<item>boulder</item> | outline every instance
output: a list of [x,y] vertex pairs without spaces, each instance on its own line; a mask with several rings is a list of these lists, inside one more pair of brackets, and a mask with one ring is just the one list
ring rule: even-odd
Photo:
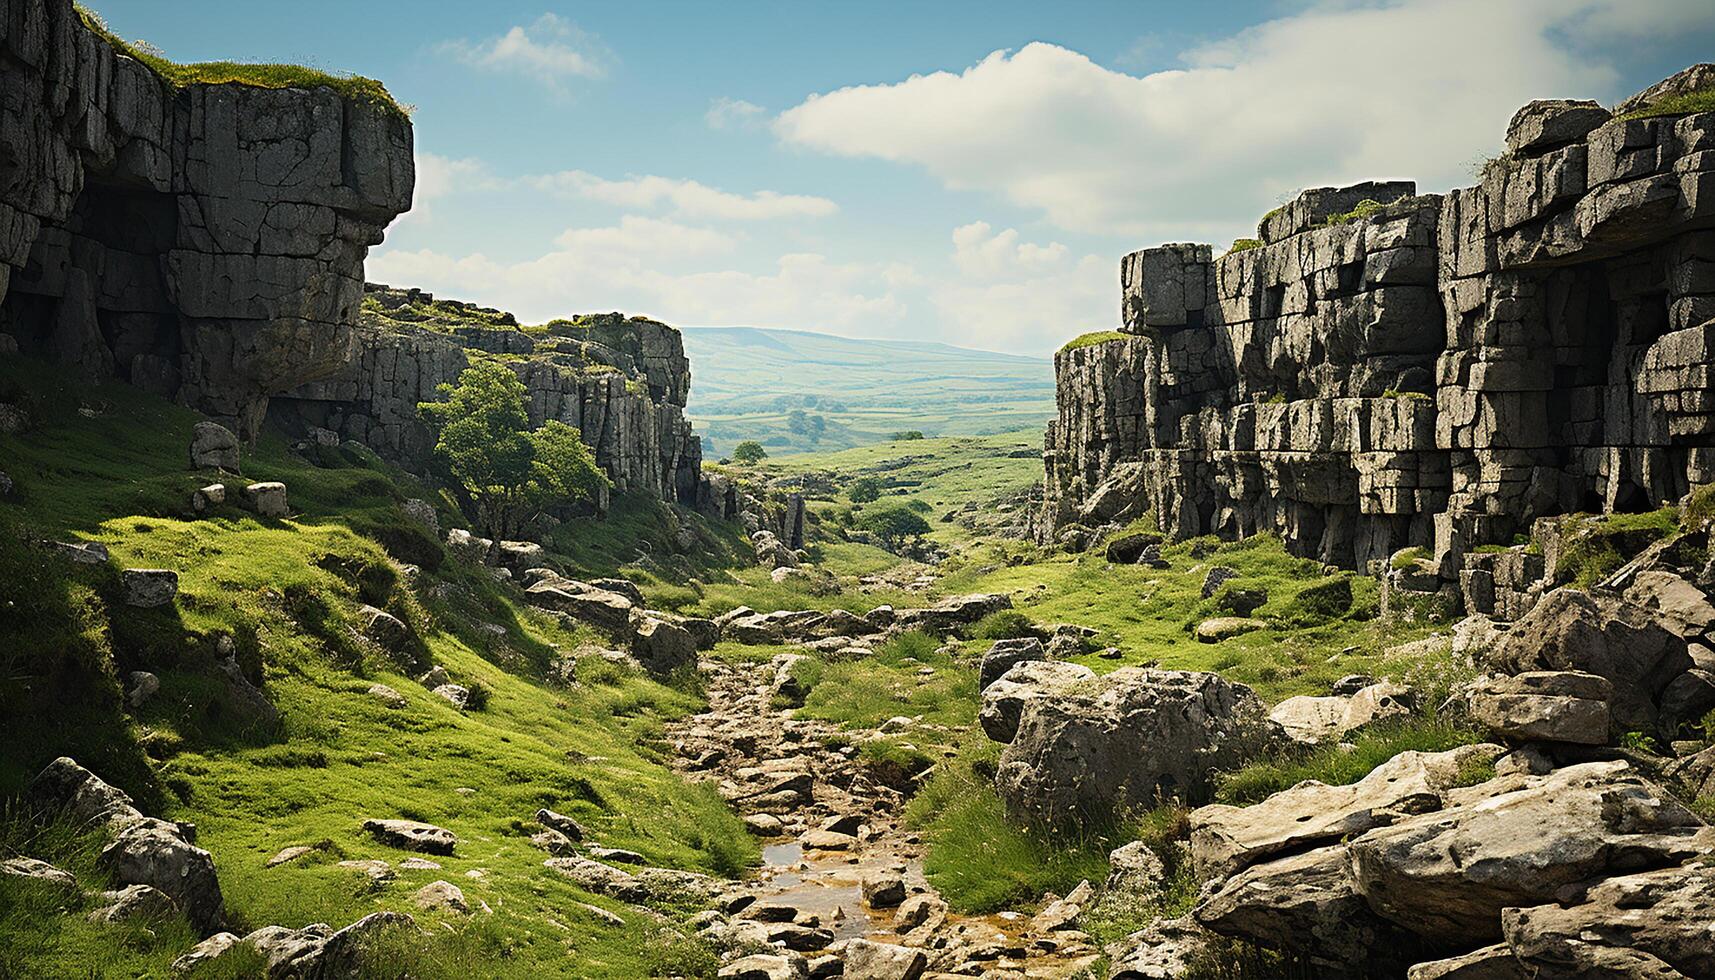
[[1507,945],[1527,976],[1606,976],[1715,977],[1715,942],[1711,935],[1711,923],[1715,921],[1715,867],[1703,860],[1681,866],[1616,877],[1591,886],[1574,905],[1549,904],[1528,908],[1508,908],[1502,914],[1502,929]]
[[413,900],[421,909],[432,911],[442,911],[463,914],[470,912],[462,890],[455,885],[443,880],[438,880],[425,885],[414,893]]
[[360,955],[375,933],[388,928],[406,929],[415,927],[414,919],[403,913],[383,911],[373,913],[338,931],[320,922],[299,929],[267,925],[241,938],[227,931],[213,935],[174,961],[171,967],[174,974],[198,973],[236,949],[248,948],[263,958],[265,975],[271,980],[291,978],[331,978],[357,975]]
[[1023,637],[996,640],[979,661],[979,693],[985,690],[1016,664],[1025,661],[1044,661],[1050,659],[1041,640],[1035,637]]
[[142,608],[151,608],[171,604],[178,591],[178,572],[166,569],[125,569],[120,574],[126,605]]
[[924,951],[899,945],[852,938],[845,943],[842,953],[845,980],[920,980],[927,967],[928,961]]
[[57,556],[76,564],[95,565],[106,564],[110,559],[110,553],[107,547],[99,542],[73,541],[52,541],[46,543]]
[[546,550],[538,543],[527,541],[500,541],[497,548],[497,560],[500,565],[511,570],[516,574],[520,574],[527,569],[542,567],[546,559]]
[[1063,687],[1030,701],[1023,713],[1015,737],[1002,754],[995,785],[1010,812],[1061,827],[1077,825],[1080,820],[1153,805],[1163,798],[1175,797],[1196,802],[1209,795],[1211,771],[1235,767],[1251,755],[1267,748],[1278,737],[1252,690],[1210,673],[1124,667],[1094,682]]
[[1060,687],[1094,679],[1096,675],[1090,668],[1081,665],[1043,660],[1025,660],[1015,664],[982,692],[979,720],[985,734],[992,740],[1004,743],[1011,742],[1015,736],[1026,705]]
[[1493,645],[1480,654],[1479,666],[1497,673],[1512,675],[1532,671],[1576,671],[1604,676],[1614,686],[1609,705],[1613,727],[1618,731],[1657,732],[1659,719],[1658,700],[1670,682],[1693,665],[1685,640],[1665,627],[1650,610],[1611,595],[1562,588],[1547,594]]
[[219,929],[223,913],[223,899],[212,856],[188,841],[182,828],[169,822],[144,818],[127,825],[101,852],[99,860],[118,883],[152,886],[169,896],[200,934],[207,935]]
[[437,511],[431,503],[421,498],[408,498],[401,505],[401,510],[409,517],[424,527],[432,535],[439,536],[440,531]]
[[402,849],[440,855],[452,855],[458,839],[451,831],[423,822],[400,819],[370,819],[363,822],[363,829],[384,844]]
[[132,671],[129,676],[126,691],[126,701],[134,709],[140,708],[160,690],[160,681],[157,675],[146,671]]
[[390,613],[371,605],[363,605],[358,612],[359,629],[363,636],[380,646],[396,661],[408,665],[415,660],[416,637],[404,621]]
[[1012,607],[1011,598],[1003,594],[974,594],[943,599],[926,608],[895,611],[894,623],[900,630],[920,630],[937,635],[944,635],[965,626],[972,625],[986,616]]
[[1164,538],[1158,533],[1143,532],[1123,535],[1109,540],[1106,546],[1105,554],[1107,561],[1118,564],[1136,564],[1143,556],[1146,549],[1153,545],[1159,546]]
[[121,889],[102,892],[98,900],[101,904],[86,916],[90,921],[107,924],[115,924],[138,918],[161,919],[177,914],[179,906],[164,892],[146,884],[132,884]]
[[1195,636],[1198,641],[1204,643],[1215,643],[1251,632],[1266,629],[1268,624],[1262,620],[1233,616],[1228,617],[1217,617],[1202,621],[1195,629]]
[[526,590],[526,598],[533,604],[559,612],[596,627],[614,636],[629,635],[634,604],[623,595],[562,577],[551,575],[540,579]]
[[1407,980],[1530,980],[1519,965],[1506,943],[1497,943],[1458,956],[1415,964],[1407,971]]
[[1150,903],[1158,899],[1167,876],[1165,867],[1154,849],[1142,841],[1133,841],[1114,850],[1109,855],[1109,871],[1103,886],[1103,901],[1117,898],[1136,905]]
[[1505,750],[1499,745],[1476,745],[1438,753],[1407,751],[1395,756],[1352,785],[1331,785],[1309,779],[1247,807],[1213,804],[1197,808],[1190,816],[1190,848],[1193,864],[1203,875],[1226,876],[1279,853],[1298,851],[1352,837],[1413,815],[1442,809],[1444,793],[1457,785],[1468,765],[1494,760]]
[[198,513],[204,513],[225,503],[227,496],[227,489],[225,485],[220,483],[214,483],[200,488],[193,492],[191,501],[193,510]]
[[1297,696],[1284,700],[1269,712],[1269,717],[1283,728],[1290,738],[1308,744],[1316,744],[1348,735],[1376,722],[1410,716],[1416,696],[1407,688],[1388,682],[1368,685],[1350,696]]
[[1176,980],[1189,974],[1194,964],[1200,961],[1211,937],[1190,914],[1176,919],[1157,920],[1143,929],[1107,946],[1104,951],[1110,959],[1110,980]]
[[390,708],[397,709],[405,708],[408,703],[407,699],[398,691],[386,685],[377,683],[370,686],[365,693]]
[[1322,971],[1340,976],[1370,971],[1380,975],[1408,945],[1403,930],[1372,912],[1354,885],[1345,847],[1337,844],[1289,856],[1246,869],[1199,902],[1192,915],[1210,931],[1301,954]]
[[1588,134],[1611,118],[1611,113],[1596,102],[1571,100],[1534,100],[1517,111],[1510,122],[1506,137],[1507,152],[1517,155],[1533,156],[1566,144],[1581,141]]
[[865,904],[874,909],[895,908],[905,900],[907,889],[902,871],[895,868],[888,868],[866,875],[861,881],[861,890]]
[[688,630],[661,619],[642,617],[635,625],[631,639],[631,653],[649,671],[658,676],[664,676],[682,667],[695,665],[697,657],[696,640]]
[[1573,671],[1529,671],[1514,676],[1484,677],[1468,686],[1464,695],[1472,718],[1498,736],[1511,741],[1552,741],[1591,745],[1607,745],[1610,732],[1609,700],[1613,686],[1601,676]]
[[244,506],[259,516],[269,518],[284,518],[290,514],[285,483],[271,481],[251,484],[242,490],[242,495]]
[[740,957],[721,967],[717,974],[718,980],[807,980],[808,974],[804,958],[800,955],[789,953],[785,954],[756,954]]
[[[1230,566],[1216,565],[1210,567],[1205,576],[1201,588],[1200,595],[1205,600],[1213,597],[1220,589],[1223,584],[1239,576],[1238,571]],[[1240,615],[1248,615],[1248,612]]]
[[1652,864],[1674,864],[1705,851],[1714,843],[1699,819],[1621,761],[1569,766],[1542,777],[1521,777],[1518,789],[1505,780],[1450,796],[1458,804],[1373,830],[1348,845],[1354,879],[1367,904],[1377,913],[1432,943],[1457,948],[1501,939],[1501,910],[1553,902],[1565,886]]
[[50,812],[59,814],[81,829],[93,826],[108,825],[120,826],[143,818],[126,793],[100,779],[68,757],[59,757],[48,764],[32,781],[26,791],[30,799]]
[[240,443],[238,437],[229,429],[213,421],[201,421],[195,424],[189,450],[191,468],[197,469],[213,468],[238,473],[240,466]]
[[535,818],[538,823],[561,834],[574,841],[581,841],[585,839],[586,833],[583,827],[572,817],[558,813],[550,809],[542,808],[535,813]]
[[432,688],[432,692],[445,700],[458,710],[463,711],[469,705],[471,693],[468,688],[458,684],[446,683]]
[[460,559],[472,564],[485,564],[489,562],[493,554],[495,546],[493,540],[474,535],[466,529],[454,528],[447,531],[445,541],[447,549]]
[[0,876],[15,878],[50,887],[59,892],[65,900],[75,899],[79,893],[79,887],[75,876],[44,861],[27,857],[0,858]]

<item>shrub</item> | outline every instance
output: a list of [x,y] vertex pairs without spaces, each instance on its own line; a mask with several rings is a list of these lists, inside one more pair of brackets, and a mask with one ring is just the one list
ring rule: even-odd
[[468,686],[468,692],[466,706],[468,710],[479,711],[486,709],[489,703],[491,695],[491,688],[486,684],[480,681],[472,681]]
[[990,641],[1028,637],[1040,637],[1042,633],[1033,620],[1018,610],[1000,610],[985,616],[971,626],[970,635],[973,639]]
[[894,441],[906,441],[923,440],[926,434],[919,430],[905,430],[892,433],[890,438]]
[[847,489],[847,497],[854,503],[862,504],[876,501],[881,495],[882,484],[879,478],[873,477],[863,477],[852,482]]
[[1353,593],[1350,575],[1339,575],[1302,589],[1286,606],[1284,618],[1299,625],[1314,625],[1338,618],[1346,613],[1352,606]]
[[890,546],[897,546],[910,537],[926,535],[931,530],[930,525],[921,516],[904,505],[869,511],[856,520],[855,525],[858,529],[874,534]]

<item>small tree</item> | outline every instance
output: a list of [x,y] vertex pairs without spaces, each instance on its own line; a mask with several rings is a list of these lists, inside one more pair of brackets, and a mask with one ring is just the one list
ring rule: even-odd
[[906,430],[894,432],[890,438],[894,441],[903,441],[922,440],[926,437],[921,430]]
[[739,443],[734,449],[732,455],[733,461],[742,465],[753,465],[766,458],[768,454],[760,442],[753,440],[746,440]]
[[855,523],[858,528],[876,535],[890,547],[897,547],[909,537],[926,535],[931,530],[930,525],[919,515],[904,507],[891,507],[867,512]]
[[847,489],[848,499],[855,503],[868,503],[876,501],[880,497],[882,488],[881,481],[875,477],[863,477],[852,482]]
[[531,432],[525,402],[526,388],[510,370],[495,362],[475,364],[460,374],[456,386],[442,384],[438,390],[447,397],[446,401],[421,403],[420,410],[437,433],[436,456],[461,500],[467,515],[488,535],[499,541],[514,536],[547,506],[592,498],[609,483],[575,429],[554,419]]

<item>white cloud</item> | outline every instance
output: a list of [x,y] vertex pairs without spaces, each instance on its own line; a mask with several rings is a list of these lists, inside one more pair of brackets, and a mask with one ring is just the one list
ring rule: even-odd
[[656,317],[679,325],[734,325],[881,332],[900,323],[907,309],[896,288],[914,278],[911,271],[895,264],[841,263],[815,253],[786,253],[761,272],[723,266],[721,258],[733,241],[720,232],[632,214],[613,226],[570,229],[556,238],[553,249],[537,257],[517,262],[499,262],[480,253],[459,257],[432,250],[387,250],[369,259],[369,275],[379,281],[409,283],[449,295],[510,309],[527,321],[541,321],[574,313],[616,309]]
[[432,217],[436,200],[475,190],[491,188],[498,184],[483,161],[472,158],[453,158],[419,150],[415,155],[415,177],[412,207],[389,226],[389,234],[396,234],[402,227],[428,222]]
[[948,342],[986,349],[1038,353],[1070,334],[1111,327],[1117,319],[1117,273],[1112,259],[1091,254],[1076,259],[1067,247],[1058,243],[1042,245],[1021,241],[1019,233],[1011,228],[996,232],[988,223],[979,221],[954,229],[952,263],[964,276],[937,284],[930,295],[942,326],[941,334]]
[[575,170],[527,178],[526,182],[536,189],[593,200],[626,208],[649,208],[668,206],[681,216],[728,220],[757,220],[800,217],[825,217],[839,211],[835,202],[821,197],[778,193],[766,190],[747,195],[723,191],[692,180],[647,175],[611,181],[583,171]]
[[597,39],[576,27],[573,23],[552,13],[546,13],[528,26],[514,26],[498,37],[479,42],[459,39],[443,43],[442,49],[465,62],[483,68],[521,73],[556,87],[568,77],[602,78],[612,57]]
[[1693,0],[1408,0],[1383,4],[1330,3],[1259,25],[1183,55],[1187,68],[1135,76],[1097,65],[1078,52],[1042,42],[992,54],[963,71],[915,75],[899,83],[853,86],[809,98],[775,118],[774,131],[787,144],[844,156],[866,156],[922,167],[949,188],[990,193],[1045,215],[1063,229],[1144,236],[1153,240],[1206,239],[1244,229],[1283,195],[1301,187],[1384,178],[1414,178],[1428,191],[1467,181],[1461,162],[1498,146],[1511,113],[1530,98],[1616,96],[1614,69],[1566,41],[1567,36],[1597,33],[1614,20],[1685,25],[1697,16]]
[[712,100],[705,116],[705,123],[712,129],[743,128],[750,128],[760,124],[766,111],[763,107],[745,100],[726,97],[719,97]]

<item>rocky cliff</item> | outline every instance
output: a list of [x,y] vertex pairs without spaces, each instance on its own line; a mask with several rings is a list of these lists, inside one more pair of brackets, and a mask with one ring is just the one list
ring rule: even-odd
[[419,415],[418,403],[438,399],[437,385],[451,383],[474,358],[496,358],[507,364],[526,386],[532,425],[554,418],[576,428],[619,490],[647,493],[688,505],[696,505],[701,474],[701,444],[683,413],[690,386],[689,366],[678,331],[656,321],[614,313],[558,320],[541,327],[521,328],[511,314],[435,297],[419,290],[369,285],[354,336],[354,355],[328,376],[297,386],[272,400],[270,415],[289,430],[323,429],[366,444],[386,456],[416,468],[426,464],[434,437]]
[[1257,240],[1241,242],[1217,260],[1207,245],[1168,245],[1131,254],[1121,262],[1123,337],[1064,350],[1056,357],[1059,415],[1047,430],[1045,535],[1074,539],[1091,527],[1153,511],[1162,528],[1182,535],[1280,533],[1296,553],[1359,568],[1413,546],[1433,553],[1430,578],[1480,594],[1491,586],[1463,557],[1481,545],[1509,544],[1539,517],[1575,512],[1651,509],[1715,478],[1715,423],[1709,368],[1715,342],[1715,112],[1667,112],[1714,83],[1711,67],[1698,65],[1609,110],[1591,102],[1533,101],[1513,117],[1503,155],[1487,163],[1478,186],[1419,196],[1409,181],[1312,190],[1262,219]]
[[0,241],[0,330],[24,351],[50,355],[94,378],[119,377],[254,431],[271,395],[334,374],[349,361],[361,298],[363,258],[389,221],[409,207],[414,179],[411,125],[395,105],[342,95],[331,88],[266,88],[243,84],[176,85],[143,61],[117,49],[80,17],[69,0],[0,3]]

